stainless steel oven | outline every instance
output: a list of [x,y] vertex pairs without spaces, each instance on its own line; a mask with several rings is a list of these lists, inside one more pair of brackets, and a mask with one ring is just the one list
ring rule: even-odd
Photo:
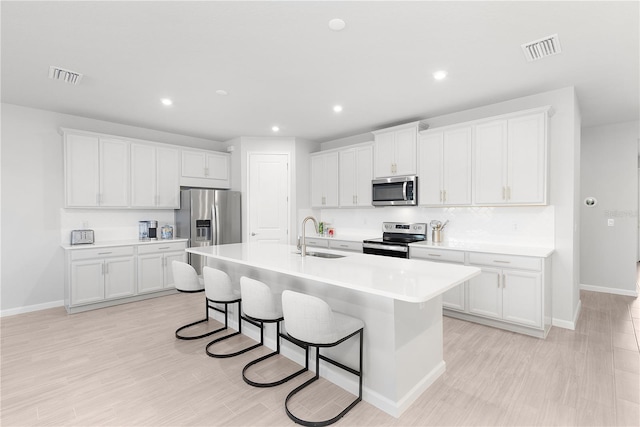
[[383,229],[383,238],[363,240],[363,253],[368,254],[387,256],[402,258],[409,258],[409,244],[415,242],[426,240],[427,227],[427,223],[407,223],[385,222],[382,227]]
[[418,201],[418,180],[417,176],[400,176],[396,177],[381,178],[372,180],[372,206],[406,206],[417,205]]

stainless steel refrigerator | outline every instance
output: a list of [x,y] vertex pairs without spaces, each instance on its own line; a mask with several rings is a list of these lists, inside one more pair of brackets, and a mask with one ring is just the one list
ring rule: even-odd
[[[176,235],[181,238],[189,238],[189,247],[200,247],[241,242],[241,193],[237,191],[201,189],[181,189],[180,209],[175,210]],[[202,274],[202,267],[206,265],[206,258],[199,255],[189,254],[189,263],[195,268],[199,275]]]

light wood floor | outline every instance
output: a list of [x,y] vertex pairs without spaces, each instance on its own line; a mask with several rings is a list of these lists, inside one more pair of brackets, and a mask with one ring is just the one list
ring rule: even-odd
[[[128,426],[190,425],[259,426],[293,425],[284,412],[283,401],[287,393],[311,374],[272,389],[255,389],[245,384],[240,377],[241,367],[263,350],[231,359],[211,359],[203,352],[204,341],[177,341],[172,334],[177,327],[196,318],[202,311],[202,295],[181,294],[68,316],[61,308],[1,318],[1,426],[37,425]],[[362,401],[337,425],[388,426],[435,425],[491,426],[560,425],[640,425],[640,354],[638,350],[638,333],[640,329],[640,302],[630,297],[582,292],[582,312],[576,332],[553,327],[545,341],[449,318],[444,321],[446,373],[398,420]],[[298,415],[314,418],[328,414],[352,397],[323,380],[318,390],[296,401],[293,407]],[[272,364],[278,369],[294,369],[293,362],[281,359]],[[269,378],[272,366],[251,373],[257,377]]]

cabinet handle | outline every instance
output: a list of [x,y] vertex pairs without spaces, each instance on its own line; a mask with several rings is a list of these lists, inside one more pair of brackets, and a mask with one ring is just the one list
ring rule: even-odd
[[443,202],[446,202],[446,190],[443,190]]
[[339,247],[349,248],[348,247],[348,245],[344,244],[340,244]]
[[443,200],[443,192],[444,191],[440,190],[440,194],[439,201],[442,202]]
[[497,277],[497,288],[500,288],[500,280],[501,274],[498,274]]
[[508,261],[499,260],[495,260],[492,262],[505,264],[509,264],[512,262]]
[[205,176],[209,176],[209,168],[207,167],[205,168],[204,169],[204,174]]
[[163,250],[170,249],[170,247],[160,247],[159,250]]
[[510,200],[511,198],[511,190],[510,186],[507,186],[507,200]]
[[101,252],[97,254],[99,255],[107,255],[112,253],[112,251],[108,251],[110,252]]
[[441,257],[441,255],[439,254],[433,254],[429,253],[427,254],[428,256]]
[[503,289],[506,288],[506,278],[504,274],[502,274],[502,279]]

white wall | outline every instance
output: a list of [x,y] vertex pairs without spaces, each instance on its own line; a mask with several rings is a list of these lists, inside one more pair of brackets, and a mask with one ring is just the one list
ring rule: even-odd
[[[138,219],[148,219],[150,215],[163,222],[172,216],[172,211],[114,211],[64,210],[63,159],[62,138],[58,131],[59,127],[66,127],[172,144],[223,151],[225,147],[223,143],[46,111],[2,103],[1,119],[2,125],[1,135],[3,155],[1,159],[1,199],[2,212],[0,309],[3,315],[18,311],[61,305],[63,300],[64,258],[60,244],[66,237],[61,229],[82,228],[82,220],[88,220],[90,226],[100,231],[97,238],[113,239],[135,237],[135,225],[124,225]],[[118,235],[109,234],[108,230],[114,224],[122,225]]]
[[[598,202],[593,208],[581,203],[582,219],[581,229],[582,241],[580,254],[581,258],[581,287],[584,289],[637,296],[636,283],[637,278],[638,192],[638,154],[639,122],[623,123],[582,129],[582,148],[581,201],[588,197],[595,197]],[[607,226],[610,219],[614,221],[614,226]]]
[[[486,223],[497,239],[506,239],[531,237],[508,230],[510,224],[517,223],[520,230],[534,230],[538,224],[547,227],[540,230],[541,241],[551,240],[555,250],[552,260],[553,302],[554,325],[570,328],[574,327],[579,311],[579,197],[580,143],[580,115],[573,86],[557,90],[515,99],[446,115],[423,119],[432,128],[443,126],[549,105],[553,107],[555,113],[549,121],[549,155],[550,207],[541,209],[528,207],[514,208],[489,208],[423,209],[425,219],[440,218],[445,219],[453,214],[460,217],[459,226],[450,223],[449,237],[464,237],[467,232],[475,238],[473,224]],[[322,143],[322,150],[340,147],[367,140],[374,140],[370,133]],[[356,212],[362,221],[373,223],[373,230],[380,230],[381,218],[375,210],[362,209]],[[335,213],[322,211],[321,218],[329,220],[333,217],[339,217]],[[405,216],[413,218],[422,217],[421,210],[415,210]],[[495,221],[484,217],[488,212],[498,212]],[[395,217],[403,217],[402,211],[391,211]],[[340,222],[334,218],[336,226],[340,234]]]

